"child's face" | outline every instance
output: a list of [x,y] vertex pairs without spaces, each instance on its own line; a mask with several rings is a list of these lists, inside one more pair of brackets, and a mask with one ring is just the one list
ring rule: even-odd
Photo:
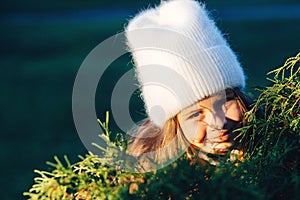
[[232,131],[237,128],[240,123],[242,119],[242,113],[238,103],[234,95],[217,94],[210,97],[202,100],[191,106],[181,111],[177,116],[178,120],[183,132],[190,143],[204,151],[208,153],[211,153],[223,155],[226,154],[229,149],[232,145],[232,141],[230,141],[232,135]]

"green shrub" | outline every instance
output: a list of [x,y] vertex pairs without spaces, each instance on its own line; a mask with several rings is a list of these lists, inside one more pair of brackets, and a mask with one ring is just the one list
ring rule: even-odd
[[102,149],[106,155],[100,158],[90,153],[83,157],[81,161],[71,165],[65,156],[65,165],[55,156],[55,163],[47,163],[54,168],[51,172],[35,170],[38,175],[34,180],[35,184],[24,195],[33,200],[38,199],[147,199],[251,199],[300,199],[298,190],[300,181],[299,175],[300,111],[300,61],[300,53],[296,56],[288,59],[282,67],[270,72],[274,76],[269,79],[273,85],[260,90],[260,95],[250,111],[246,112],[247,125],[239,130],[241,138],[246,140],[247,147],[243,155],[244,159],[239,159],[235,161],[225,160],[217,167],[195,158],[188,158],[184,155],[167,167],[156,171],[142,174],[125,172],[122,168],[126,162],[122,160],[118,160],[116,155],[125,151],[127,143],[123,134],[118,134],[113,138],[108,129],[108,117],[105,123],[100,122],[105,131],[100,137],[108,142],[107,149]]

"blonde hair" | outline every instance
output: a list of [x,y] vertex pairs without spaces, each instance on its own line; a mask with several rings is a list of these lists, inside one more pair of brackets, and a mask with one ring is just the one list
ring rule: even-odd
[[151,122],[149,118],[144,119],[141,124],[133,128],[130,132],[130,143],[128,149],[128,153],[138,158],[142,165],[142,167],[147,169],[151,168],[155,169],[157,165],[163,166],[168,163],[172,161],[182,154],[189,145],[189,143],[182,132],[178,121],[176,117],[174,117],[166,121],[162,129],[157,126]]
[[[176,116],[166,121],[163,128],[159,128],[151,122],[149,118],[147,118],[141,122],[141,124],[133,128],[130,132],[129,144],[128,151],[129,154],[136,156],[143,166],[143,168],[152,168],[151,165],[155,166],[155,164],[162,165],[171,161],[177,158],[183,153],[187,152],[189,156],[193,155],[197,148],[189,143],[182,131]],[[226,94],[233,95],[237,101],[243,115],[243,119],[242,123],[245,125],[244,113],[250,109],[251,100],[243,93],[238,89],[226,89]],[[243,141],[238,144],[239,148],[243,148],[244,143]]]

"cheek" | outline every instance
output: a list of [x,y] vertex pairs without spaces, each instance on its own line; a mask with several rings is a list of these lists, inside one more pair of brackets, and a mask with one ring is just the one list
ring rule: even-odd
[[189,142],[191,142],[196,139],[196,140],[201,141],[204,139],[205,135],[206,129],[203,123],[202,123],[198,121],[194,121],[194,122],[185,123],[181,123],[181,128],[185,136]]
[[233,104],[230,106],[231,107],[227,109],[226,113],[226,117],[235,121],[241,121],[242,119],[242,113],[240,108],[237,102]]
[[198,128],[195,139],[199,141],[199,142],[203,142],[203,141],[206,136],[206,125],[205,127],[204,123],[198,122]]

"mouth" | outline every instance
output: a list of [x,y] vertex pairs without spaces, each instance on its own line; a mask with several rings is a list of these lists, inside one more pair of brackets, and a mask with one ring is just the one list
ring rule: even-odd
[[224,133],[217,134],[219,135],[215,137],[208,137],[199,139],[201,138],[194,138],[193,141],[194,143],[198,143],[198,144],[207,142],[212,143],[219,143],[228,141],[231,137],[229,133],[227,131],[224,135]]
[[229,138],[230,137],[228,133],[227,133],[223,135],[218,137],[219,140],[222,141],[227,141]]

